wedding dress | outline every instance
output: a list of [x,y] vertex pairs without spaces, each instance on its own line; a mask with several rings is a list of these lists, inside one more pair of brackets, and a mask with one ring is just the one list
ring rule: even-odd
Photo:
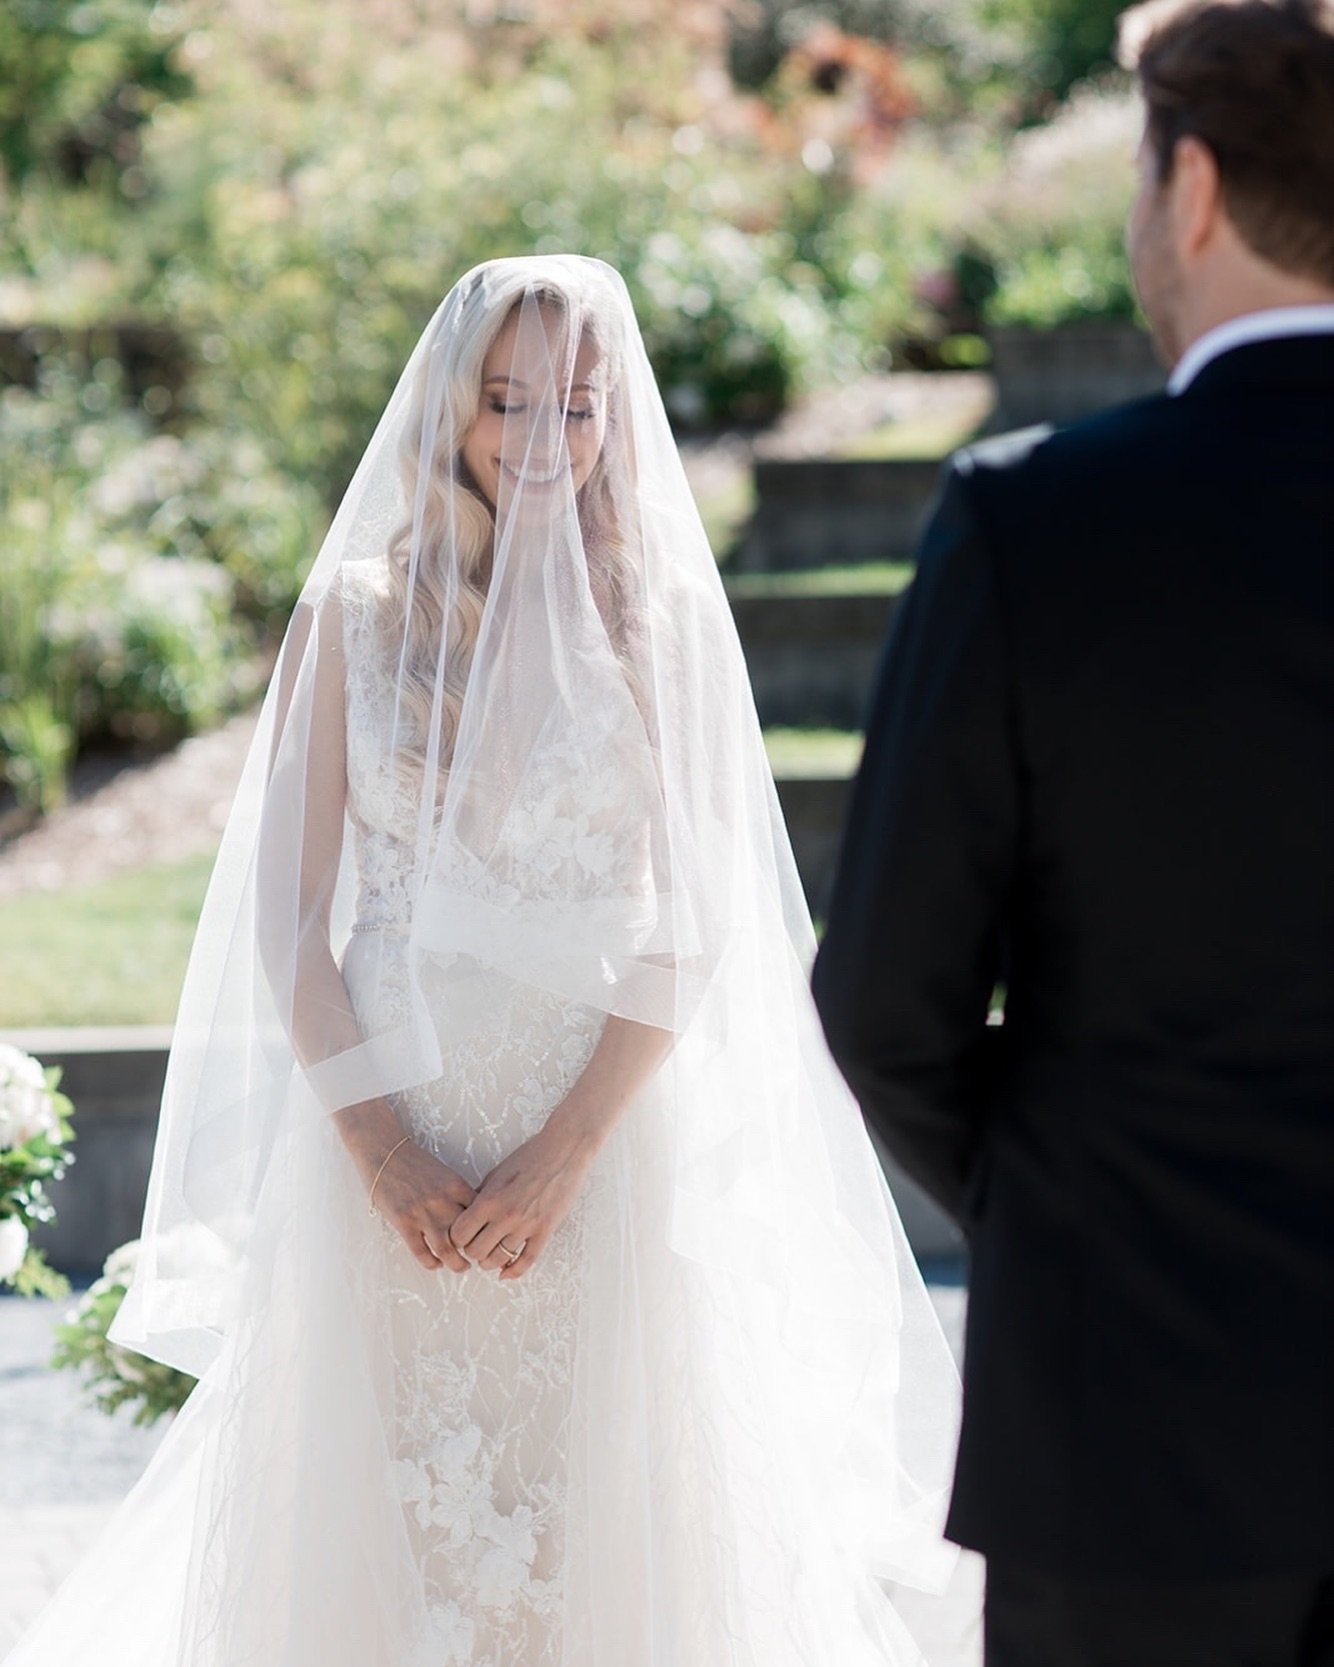
[[[293,621],[209,891],[175,1034],[138,1270],[112,1339],[196,1372],[201,1383],[103,1537],[8,1660],[25,1667],[516,1667],[955,1667],[977,1659],[978,1573],[940,1537],[959,1406],[954,1368],[859,1118],[825,1050],[805,982],[812,939],[728,612],[620,280],[599,262],[557,257],[489,263],[462,280],[427,327],[334,523]],[[671,1033],[671,1051],[599,1151],[578,1201],[524,1278],[425,1268],[368,1203],[331,1113],[377,1094],[389,1098],[406,1133],[474,1185],[541,1126],[583,1073],[613,1017]],[[505,397],[495,399],[497,499],[478,517],[485,453],[468,453],[500,340],[512,341]],[[554,430],[535,415],[545,396],[558,407]]]

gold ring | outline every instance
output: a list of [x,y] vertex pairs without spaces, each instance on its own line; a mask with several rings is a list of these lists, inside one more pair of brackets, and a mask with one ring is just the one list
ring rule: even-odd
[[509,1265],[520,1258],[526,1245],[518,1250],[513,1249],[503,1237],[499,1242],[499,1247],[508,1253]]

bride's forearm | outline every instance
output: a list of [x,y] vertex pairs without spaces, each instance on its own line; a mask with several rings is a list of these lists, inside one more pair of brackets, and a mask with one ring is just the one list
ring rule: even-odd
[[614,1015],[610,1016],[586,1068],[567,1095],[550,1113],[544,1132],[568,1147],[572,1154],[590,1159],[606,1140],[618,1121],[660,1066],[672,1047],[675,1033]]
[[[298,964],[289,1034],[299,1063],[306,1068],[359,1046],[364,1039],[341,971],[325,939],[321,945],[306,945]],[[359,1170],[368,1179],[405,1131],[388,1101],[380,1096],[336,1109],[330,1113],[345,1147]]]

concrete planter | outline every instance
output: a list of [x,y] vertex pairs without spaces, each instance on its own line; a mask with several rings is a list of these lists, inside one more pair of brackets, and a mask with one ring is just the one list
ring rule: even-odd
[[910,559],[939,482],[941,463],[936,460],[887,461],[836,459],[758,460],[754,466],[756,510],[733,563],[737,572],[785,571]]
[[993,327],[988,333],[999,403],[990,426],[994,429],[1019,428],[1046,422],[1060,424],[1075,421],[1104,408],[1158,392],[1164,387],[1165,373],[1155,355],[1148,334],[1132,322],[1069,323],[1042,330],[1020,327]]
[[[112,1248],[139,1236],[170,1037],[168,1028],[60,1029],[0,1032],[0,1037],[63,1069],[62,1086],[74,1101],[77,1159],[64,1179],[51,1189],[59,1221],[33,1237],[56,1268],[74,1275],[95,1275]],[[942,1215],[907,1181],[886,1164],[914,1250],[920,1256],[949,1255],[958,1249],[958,1236]]]
[[53,1225],[37,1231],[33,1237],[55,1267],[72,1275],[97,1272],[110,1249],[139,1235],[171,1033],[168,1027],[13,1030],[2,1037],[62,1071],[61,1087],[75,1105],[75,1160],[64,1179],[49,1189],[59,1217]]

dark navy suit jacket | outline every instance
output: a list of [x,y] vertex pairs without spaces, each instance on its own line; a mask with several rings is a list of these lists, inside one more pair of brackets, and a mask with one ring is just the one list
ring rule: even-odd
[[[904,1167],[966,1225],[971,1254],[964,1421],[950,1531],[962,1543],[1057,1573],[1196,1577],[1334,1568],[1334,336],[1312,336],[1238,346],[1207,365],[1183,394],[1140,401],[1064,431],[1018,435],[968,449],[954,460],[884,657],[814,986],[829,1041],[869,1120]],[[985,1024],[995,989],[1004,990],[1004,1026]]]

